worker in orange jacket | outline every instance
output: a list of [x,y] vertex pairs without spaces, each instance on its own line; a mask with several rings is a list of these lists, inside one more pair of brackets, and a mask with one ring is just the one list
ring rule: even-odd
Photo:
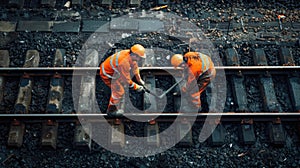
[[184,70],[183,69],[183,74],[187,81],[183,87],[181,89],[182,92],[187,94],[189,101],[191,101],[195,108],[199,109],[201,106],[201,102],[200,98],[202,93],[206,88],[213,78],[215,78],[216,72],[214,65],[210,57],[204,54],[197,52],[187,52],[184,56],[180,54],[176,54],[172,56],[171,60],[171,64],[176,68],[181,66]]
[[[124,85],[129,85],[129,89],[130,88],[139,92],[142,92],[144,89],[143,85],[146,83],[141,79],[137,62],[142,58],[146,58],[145,52],[145,48],[139,44],[134,44],[131,48],[126,50],[122,50],[108,57],[100,66],[100,75],[102,79],[107,86],[111,88],[111,94],[107,110],[107,115],[117,117],[123,115],[124,111],[121,104],[125,92],[124,89]],[[135,75],[136,79],[141,85],[137,84],[131,80],[130,71],[131,69],[134,75]]]

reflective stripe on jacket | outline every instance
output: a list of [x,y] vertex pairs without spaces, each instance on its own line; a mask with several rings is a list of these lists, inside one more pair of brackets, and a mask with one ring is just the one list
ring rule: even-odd
[[137,84],[132,81],[130,75],[130,70],[132,69],[134,74],[137,75],[139,72],[138,66],[135,60],[133,62],[130,56],[130,50],[123,50],[113,55],[112,55],[105,60],[100,66],[100,74],[103,80],[109,80],[116,79],[121,80],[122,83],[128,83],[130,87],[134,89],[134,91],[137,87]]
[[[199,52],[199,57],[195,57],[187,58],[187,64],[188,68],[186,69],[187,71],[186,73],[188,74],[187,78],[186,89],[189,90],[190,90],[193,84],[191,83],[195,83],[200,76],[209,70],[214,71],[214,65],[210,57],[204,54],[200,53]],[[214,77],[215,73],[211,73],[206,76],[207,78],[210,77]]]

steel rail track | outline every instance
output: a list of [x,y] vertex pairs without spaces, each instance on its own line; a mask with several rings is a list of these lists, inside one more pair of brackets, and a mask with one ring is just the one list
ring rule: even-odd
[[[178,117],[184,119],[191,120],[204,121],[208,117],[211,119],[220,119],[220,121],[240,121],[244,119],[252,119],[255,121],[260,121],[264,122],[269,121],[273,121],[279,118],[282,121],[296,122],[300,122],[300,113],[294,112],[279,113],[277,112],[273,113],[269,112],[269,113],[264,112],[258,113],[251,113],[247,112],[243,113],[226,112],[224,113],[128,113],[118,119],[127,119],[133,117],[136,119],[141,119],[145,120],[145,118],[150,120],[154,119],[158,121],[173,121]],[[96,114],[82,114],[78,113],[76,114],[0,114],[0,122],[16,119],[19,120],[31,121],[48,120],[48,119],[55,120],[71,121],[79,119],[87,120],[93,122],[100,121],[106,119],[115,119],[107,116],[107,114],[98,113]]]
[[[6,68],[0,67],[0,76],[20,76],[24,74],[27,74],[31,76],[51,76],[56,74],[67,75],[85,75],[88,73],[99,75],[98,71],[100,67],[38,67],[26,68],[14,67]],[[285,74],[294,73],[300,70],[300,66],[215,66],[216,70],[219,71],[224,70],[227,75],[233,75],[242,73],[243,74],[266,74],[266,72],[269,74]],[[158,75],[170,75],[169,73],[183,70],[180,68],[176,69],[172,67],[140,67],[141,73],[152,73]]]

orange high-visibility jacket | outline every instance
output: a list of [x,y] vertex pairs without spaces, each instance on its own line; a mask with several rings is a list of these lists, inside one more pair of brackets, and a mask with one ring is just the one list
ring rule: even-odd
[[[194,87],[190,85],[193,85],[192,82],[198,79],[201,75],[209,70],[214,71],[214,65],[210,57],[204,54],[198,52],[199,56],[190,56],[186,57],[185,55],[184,59],[187,59],[187,63],[186,61],[188,67],[187,70],[188,76],[186,86],[187,91],[188,90],[192,88],[190,87]],[[212,77],[216,74],[212,73],[211,76],[206,76],[208,77]]]
[[[115,78],[121,79],[121,83],[125,84],[125,83],[129,84],[130,88],[133,88],[135,91],[137,87],[137,84],[131,80],[130,73],[131,68],[135,76],[139,75],[139,70],[137,62],[132,60],[130,56],[130,50],[123,50],[121,51],[116,53],[107,58],[100,66],[100,74],[101,78],[105,81],[110,81]],[[107,84],[111,82],[105,82]]]

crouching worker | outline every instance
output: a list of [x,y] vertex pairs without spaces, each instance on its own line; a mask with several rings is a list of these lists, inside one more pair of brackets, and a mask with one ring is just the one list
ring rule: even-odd
[[211,80],[215,78],[216,72],[214,65],[210,57],[204,54],[196,52],[187,52],[183,57],[181,54],[177,54],[173,55],[171,59],[171,63],[175,68],[180,67],[184,69],[183,71],[183,75],[186,79],[187,81],[185,85],[181,88],[181,92],[187,96],[188,100],[194,107],[194,108],[201,109],[201,100],[200,98],[202,93],[206,88],[211,81]]
[[[111,94],[109,102],[107,109],[107,115],[114,117],[119,117],[123,116],[124,112],[124,106],[122,105],[123,101],[123,96],[125,92],[124,86],[129,86],[129,88],[140,92],[144,91],[143,84],[144,86],[144,81],[141,79],[138,66],[138,61],[142,58],[146,58],[145,52],[145,48],[139,44],[134,44],[130,49],[122,50],[108,57],[100,66],[100,75],[102,79],[107,86],[111,88]],[[130,73],[131,69],[137,80],[141,85],[137,84],[131,80]]]

